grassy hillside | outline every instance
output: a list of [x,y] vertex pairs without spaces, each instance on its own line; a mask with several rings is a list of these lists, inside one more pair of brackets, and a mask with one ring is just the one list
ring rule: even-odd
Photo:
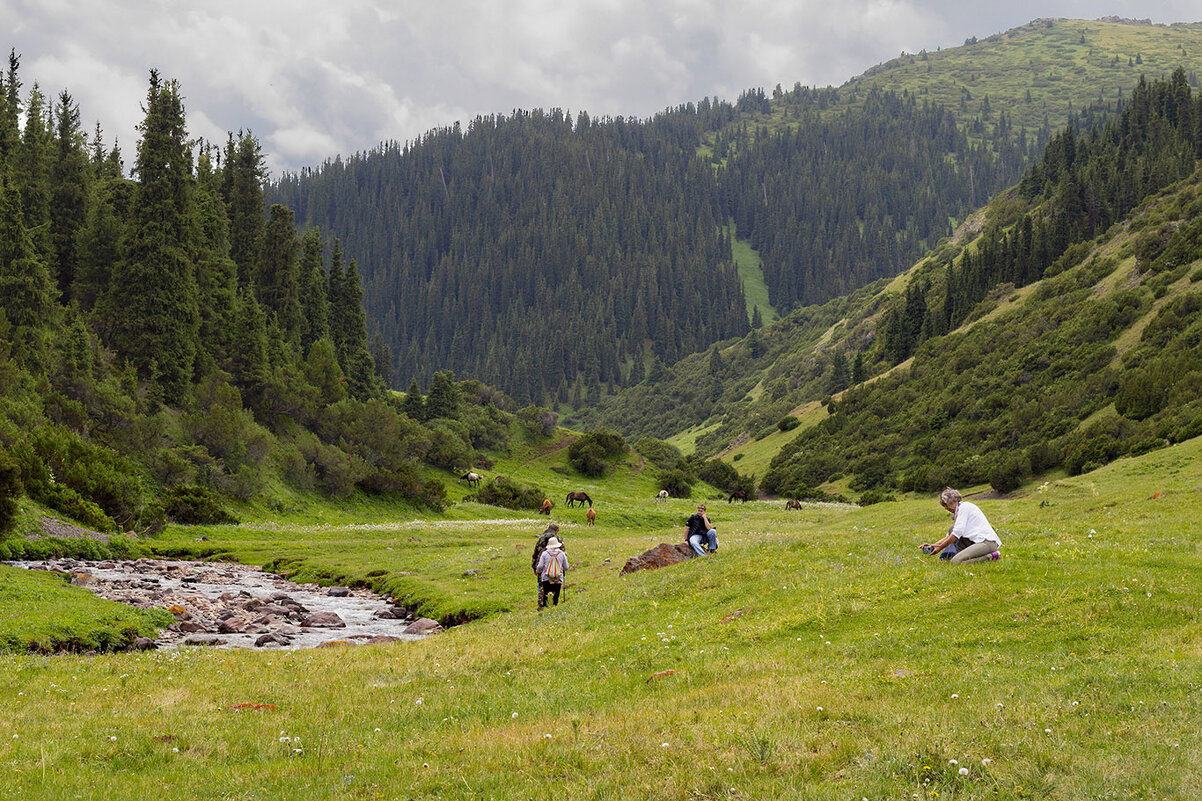
[[[1202,679],[1198,585],[1188,577],[1202,546],[1194,526],[1202,481],[1202,441],[1194,440],[1078,477],[1031,484],[1011,500],[978,500],[1004,540],[1002,561],[958,569],[919,555],[916,546],[944,530],[948,517],[928,498],[863,508],[811,506],[787,513],[781,503],[712,504],[722,543],[716,558],[619,578],[622,559],[654,541],[671,540],[688,503],[655,504],[632,474],[601,483],[598,526],[587,531],[569,515],[565,535],[576,569],[560,607],[536,614],[526,555],[544,521],[460,506],[450,518],[315,533],[279,525],[208,530],[215,547],[232,552],[287,555],[304,542],[310,571],[343,572],[346,562],[427,569],[448,604],[475,593],[514,610],[417,643],[285,653],[193,650],[93,657],[0,656],[0,766],[7,775],[0,798],[68,798],[91,793],[115,799],[256,796],[323,798],[924,798],[1194,798],[1202,791],[1202,763],[1194,689]],[[194,548],[194,532],[180,529],[164,542]],[[469,566],[492,574],[481,581],[456,575]],[[554,460],[530,468],[554,476]]]

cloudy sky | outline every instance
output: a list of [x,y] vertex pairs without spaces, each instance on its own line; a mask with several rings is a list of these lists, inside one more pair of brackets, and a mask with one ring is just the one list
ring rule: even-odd
[[517,108],[556,107],[598,115],[646,117],[666,107],[708,96],[733,100],[747,87],[836,85],[901,52],[959,45],[969,36],[985,37],[1040,17],[1096,18],[1110,14],[1163,22],[1202,21],[1198,0],[1007,0],[628,0],[288,0],[182,2],[178,0],[0,0],[0,47],[17,49],[26,90],[36,80],[47,95],[68,89],[79,103],[86,127],[100,123],[108,140],[117,137],[130,163],[150,68],[181,83],[191,135],[223,142],[227,131],[248,128],[259,137],[273,173],[315,165],[333,156],[367,149],[386,139],[408,141],[432,128]]

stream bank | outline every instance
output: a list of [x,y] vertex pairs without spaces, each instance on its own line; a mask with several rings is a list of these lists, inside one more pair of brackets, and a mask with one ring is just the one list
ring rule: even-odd
[[295,583],[257,567],[242,564],[148,559],[91,561],[69,558],[8,562],[15,567],[60,573],[76,586],[84,587],[103,598],[141,608],[167,609],[176,620],[155,639],[139,638],[134,647],[144,649],[189,645],[234,648],[272,648],[293,649],[420,639],[443,628],[436,621],[415,617],[406,609],[369,590]]

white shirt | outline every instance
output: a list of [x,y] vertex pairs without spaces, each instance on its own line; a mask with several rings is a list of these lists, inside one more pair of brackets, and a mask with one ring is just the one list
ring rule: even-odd
[[961,500],[957,506],[954,518],[954,524],[950,533],[957,537],[964,537],[974,543],[986,541],[992,541],[1001,545],[1000,538],[990,524],[981,510],[975,504]]

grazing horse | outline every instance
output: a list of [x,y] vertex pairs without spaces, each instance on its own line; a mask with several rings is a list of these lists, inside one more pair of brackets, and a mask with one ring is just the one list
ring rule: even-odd
[[551,499],[544,499],[539,510],[539,514],[544,514],[550,516],[552,507],[553,505]]
[[591,526],[595,525],[596,513],[595,509],[590,508],[586,515],[587,522],[586,526]]
[[581,491],[572,491],[567,494],[566,498],[566,502],[569,507],[571,507],[576,503],[583,506],[586,501],[591,509],[593,503],[590,497],[585,493]]
[[467,472],[458,479],[457,483],[461,483],[466,480],[470,487],[478,487],[481,481],[481,477],[475,472]]
[[786,502],[785,506],[786,510],[800,510],[802,506],[799,500],[791,499]]
[[657,502],[665,500],[670,497],[668,492],[665,488],[664,490],[660,490],[656,497]]
[[728,504],[738,499],[741,502],[746,502],[748,499],[748,494],[746,490],[736,490],[728,497]]

